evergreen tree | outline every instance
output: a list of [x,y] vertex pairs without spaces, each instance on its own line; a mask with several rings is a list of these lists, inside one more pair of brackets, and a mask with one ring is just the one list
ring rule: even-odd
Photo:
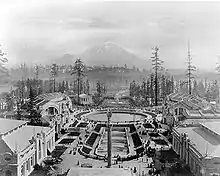
[[76,75],[77,79],[77,89],[78,103],[79,105],[80,101],[79,96],[81,91],[80,88],[81,88],[80,85],[81,81],[85,75],[85,66],[81,59],[79,57],[75,62],[74,66],[71,72],[71,75]]
[[17,112],[16,116],[17,120],[21,120],[22,116],[21,111],[21,106],[22,102],[21,104],[22,101],[19,97],[16,102],[16,108],[17,106],[16,114]]
[[39,79],[40,67],[40,66],[36,64],[35,66],[34,64],[34,77],[37,81]]
[[167,88],[169,85],[168,86],[169,82],[170,81],[166,81],[169,79],[166,79],[164,75],[161,75],[161,83],[160,88],[161,86],[160,91],[160,98],[164,99],[166,96],[167,94],[168,96]]
[[142,96],[146,101],[147,97],[147,84],[145,79],[144,79],[141,86],[141,92]]
[[193,87],[192,92],[197,95],[198,95],[198,85],[196,80],[194,80],[193,83]]
[[9,111],[13,110],[14,103],[13,98],[11,93],[7,93],[5,97],[6,102],[7,106],[7,111]]
[[149,93],[149,97],[153,99],[154,97],[154,91],[155,93],[154,88],[154,74],[150,74],[150,86]]
[[187,75],[188,90],[188,92],[191,96],[192,92],[192,79],[194,78],[193,73],[196,69],[197,68],[193,65],[192,64],[192,60],[190,48],[189,43],[188,44],[188,61],[187,72],[186,77]]
[[159,59],[159,46],[158,48],[157,46],[153,48],[152,56],[153,55],[151,58],[152,58],[152,66],[154,67],[152,67],[155,72],[154,75],[155,73],[154,77],[155,76],[154,80],[155,90],[154,88],[155,94],[154,92],[155,106],[159,105],[158,104],[158,92],[159,94],[158,86],[159,88],[158,83],[158,74],[161,69],[163,69],[162,65],[163,61]]
[[90,84],[88,78],[86,81],[86,94],[90,94]]
[[150,97],[150,81],[151,80],[147,79],[146,92],[146,96],[149,97]]
[[103,95],[102,94],[102,85],[100,81],[97,81],[96,86],[96,91],[99,96]]
[[174,77],[172,75],[170,83],[170,92],[167,94],[170,94],[174,92],[174,85],[175,87],[174,82]]
[[30,117],[30,121],[29,125],[43,126],[41,125],[43,125],[42,121],[42,117],[40,113],[39,109],[32,109],[30,113],[29,119]]
[[134,79],[130,84],[129,93],[130,91],[130,96],[133,97],[135,96],[136,83]]
[[69,89],[69,84],[67,80],[66,81],[65,86],[65,90],[68,91]]
[[66,89],[65,81],[63,79],[61,87],[62,92],[64,92]]
[[60,81],[58,84],[58,92],[62,92],[63,93],[62,87],[62,83]]
[[198,94],[200,97],[204,97],[206,93],[206,90],[204,85],[202,81],[199,81],[198,86]]
[[56,90],[56,77],[58,77],[58,72],[59,68],[57,64],[52,64],[50,68],[50,73],[51,87],[52,92],[55,92]]
[[9,72],[7,68],[8,60],[6,57],[6,53],[4,52],[3,51],[1,44],[0,47],[0,68],[1,72],[0,77],[3,78],[7,76],[9,76]]
[[36,96],[36,92],[32,87],[31,85],[30,87],[29,96],[29,100],[28,105],[27,112],[31,112],[34,108],[34,101]]

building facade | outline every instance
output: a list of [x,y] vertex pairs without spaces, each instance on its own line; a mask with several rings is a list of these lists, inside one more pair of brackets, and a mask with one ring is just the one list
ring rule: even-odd
[[179,154],[181,160],[188,164],[192,173],[196,176],[216,176],[220,175],[220,122],[205,122],[195,126],[187,127],[177,127],[173,129],[173,148],[176,153]]
[[174,124],[178,124],[182,122],[187,119],[193,119],[218,118],[218,113],[216,112],[211,104],[205,100],[195,95],[191,95],[178,93],[173,93],[166,97],[163,103],[163,113],[162,111],[163,117],[163,121],[167,121],[166,119],[171,117],[171,113],[173,117],[175,122]]
[[85,105],[91,105],[93,101],[92,100],[92,96],[90,95],[84,94],[80,94],[79,96],[80,100],[80,104]]
[[33,171],[36,164],[41,164],[44,159],[55,149],[55,127],[28,126],[26,121],[22,121],[5,119],[0,119],[0,176],[27,176]]
[[60,93],[56,92],[58,93],[53,93],[43,94],[38,96],[35,101],[37,107],[40,109],[41,113],[43,119],[51,125],[55,125],[55,127],[56,133],[60,133],[60,131],[65,124],[69,122],[70,118],[70,112],[72,109],[72,102],[69,96],[66,95],[62,93]]

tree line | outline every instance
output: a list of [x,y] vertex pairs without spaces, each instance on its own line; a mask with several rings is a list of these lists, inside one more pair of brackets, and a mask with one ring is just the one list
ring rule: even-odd
[[[174,78],[172,77],[168,77],[164,75],[158,75],[157,78],[157,87],[155,83],[155,77],[154,73],[152,73],[147,77],[149,78],[144,79],[143,82],[140,83],[135,81],[135,80],[130,83],[129,92],[130,92],[130,96],[135,100],[136,104],[147,106],[150,105],[155,105],[156,97],[158,102],[161,102],[167,95],[171,94],[174,90]],[[157,98],[155,95],[157,93]],[[157,90],[156,92],[156,88],[158,89]]]

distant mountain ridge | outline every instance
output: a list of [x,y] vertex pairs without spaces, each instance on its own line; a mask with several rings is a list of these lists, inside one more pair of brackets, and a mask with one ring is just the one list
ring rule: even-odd
[[58,65],[67,64],[67,65],[72,64],[74,63],[78,56],[77,55],[67,54],[62,55],[64,56],[58,57],[55,59],[48,61],[50,62],[58,64]]

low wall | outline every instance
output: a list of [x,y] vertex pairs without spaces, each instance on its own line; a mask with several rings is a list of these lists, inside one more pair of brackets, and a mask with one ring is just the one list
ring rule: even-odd
[[[137,112],[130,110],[132,111],[126,110],[113,110],[112,113],[120,113],[129,114],[140,115],[148,118],[150,118],[148,117],[153,118],[151,114],[147,112],[146,113],[144,112]],[[86,118],[91,115],[102,114],[108,113],[107,112],[107,110],[104,110],[100,111],[94,111],[87,113],[83,115],[84,117],[85,118]],[[138,119],[137,121],[139,121]]]

